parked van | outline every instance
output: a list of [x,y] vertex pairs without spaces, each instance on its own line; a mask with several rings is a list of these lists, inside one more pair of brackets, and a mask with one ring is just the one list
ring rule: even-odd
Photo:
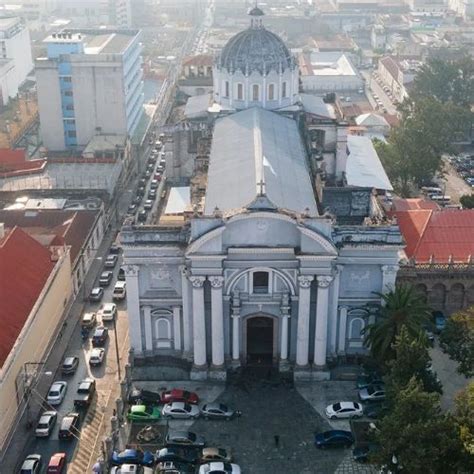
[[125,299],[126,295],[126,282],[124,281],[117,281],[114,288],[113,293],[113,297],[112,295],[113,300],[121,300]]

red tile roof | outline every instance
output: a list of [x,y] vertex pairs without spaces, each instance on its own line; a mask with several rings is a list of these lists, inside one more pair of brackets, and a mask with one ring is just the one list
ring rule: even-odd
[[440,207],[434,201],[417,198],[409,199],[400,199],[394,198],[392,206],[393,211],[406,211],[410,210],[431,209],[431,210],[440,209]]
[[51,254],[48,248],[44,247],[20,228],[14,227],[0,242],[0,302],[0,322],[1,326],[0,337],[0,367],[2,367],[18,337],[49,276],[55,265],[51,258]]
[[436,263],[459,262],[467,262],[472,256],[474,259],[474,210],[463,210],[452,209],[448,210],[412,210],[395,212],[402,233],[406,242],[406,253],[409,258],[413,258],[419,263],[428,262],[432,258]]
[[190,56],[185,59],[183,63],[183,66],[212,66],[214,63],[214,59],[212,55],[201,54],[194,56]]

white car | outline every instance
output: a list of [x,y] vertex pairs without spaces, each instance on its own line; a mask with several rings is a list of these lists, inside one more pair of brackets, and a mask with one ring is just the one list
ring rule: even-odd
[[67,382],[63,381],[57,381],[52,384],[48,393],[47,398],[47,403],[52,406],[61,404],[65,396],[67,389]]
[[210,463],[201,465],[199,469],[199,474],[241,474],[241,470],[239,465],[231,463],[223,462],[212,462]]
[[355,418],[362,417],[363,415],[363,410],[361,404],[354,402],[339,402],[328,406],[325,411],[327,417],[331,419]]
[[192,418],[195,419],[200,416],[200,411],[199,406],[183,402],[173,402],[167,404],[163,407],[162,412],[163,417],[167,417],[177,419],[188,419]]
[[56,423],[57,419],[57,411],[46,411],[42,413],[35,430],[35,437],[47,437],[50,435],[53,428]]
[[115,304],[113,303],[105,303],[100,311],[101,315],[102,322],[107,321],[113,321],[115,318],[117,314],[117,308]]
[[120,466],[115,466],[111,468],[110,473],[113,474],[153,474],[153,468],[148,467],[144,466],[139,466],[135,464],[123,464]]
[[89,365],[92,366],[97,366],[101,365],[104,359],[105,355],[105,349],[103,348],[93,348],[91,352],[89,359]]

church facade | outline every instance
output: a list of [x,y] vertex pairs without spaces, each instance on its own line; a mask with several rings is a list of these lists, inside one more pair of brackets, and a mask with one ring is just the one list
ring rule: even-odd
[[[348,153],[344,126],[320,98],[303,98],[296,92],[294,60],[282,41],[263,27],[260,9],[252,9],[250,28],[231,39],[217,60],[213,100],[221,109],[220,114],[205,113],[198,127],[191,124],[168,138],[166,177],[160,191],[164,201],[144,226],[129,218],[124,224],[120,237],[124,249],[130,341],[136,359],[151,364],[173,359],[188,361],[192,379],[225,379],[227,369],[248,364],[269,364],[283,371],[292,371],[296,380],[320,380],[328,378],[328,360],[351,354],[364,353],[362,329],[374,319],[381,301],[379,294],[394,285],[403,242],[398,227],[385,218],[377,196],[390,186],[383,180],[365,182],[374,166],[369,162],[366,172],[357,168],[360,158],[355,152]],[[195,129],[200,129],[196,152],[184,155],[177,145],[184,132],[190,143]],[[348,176],[357,184],[350,186]],[[282,83],[288,83],[287,95]],[[192,170],[186,175],[180,169]]]

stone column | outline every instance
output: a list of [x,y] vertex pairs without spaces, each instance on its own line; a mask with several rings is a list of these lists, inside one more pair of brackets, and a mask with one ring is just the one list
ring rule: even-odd
[[193,287],[193,342],[194,366],[203,367],[206,365],[206,333],[205,322],[204,299],[204,290],[203,285],[205,280],[205,276],[191,276],[189,279]]
[[139,267],[135,265],[126,265],[124,268],[125,272],[127,289],[127,309],[129,321],[129,327],[130,345],[134,351],[134,355],[139,357],[143,355],[142,338],[142,333],[139,300],[139,290],[138,277]]
[[382,293],[386,293],[395,287],[395,283],[398,270],[400,266],[394,265],[381,265],[382,277]]
[[348,308],[345,306],[340,306],[339,309],[339,335],[338,350],[338,354],[343,355],[345,354],[346,337],[347,327],[347,316]]
[[224,363],[224,332],[223,309],[223,305],[222,290],[224,279],[222,276],[210,276],[209,280],[211,284],[211,311],[212,333],[212,365],[216,367],[221,367]]
[[326,363],[328,324],[328,313],[329,287],[333,279],[333,276],[317,276],[318,287],[317,300],[315,336],[314,355],[313,362],[317,368],[325,368]]
[[174,344],[174,349],[177,350],[181,350],[181,327],[180,308],[179,306],[175,306],[174,308],[173,306],[173,322]]
[[281,336],[280,359],[280,363],[286,363],[288,358],[288,347],[289,325],[289,319],[290,315],[289,312],[290,308],[289,303],[289,294],[284,294],[282,298],[281,309]]
[[297,366],[304,367],[308,366],[309,348],[309,330],[310,308],[310,289],[311,283],[314,278],[313,276],[298,276],[299,288],[298,316],[297,331],[297,347],[296,362]]
[[187,270],[185,266],[180,266],[181,275],[182,293],[183,315],[183,347],[185,354],[190,354],[192,345],[191,344],[191,316],[189,296],[189,285],[188,274]]
[[240,300],[238,292],[235,292],[233,298],[231,312],[232,310],[232,359],[233,363],[240,363],[240,304]]
[[145,335],[146,351],[151,355],[152,355],[153,349],[153,337],[152,339],[153,334],[151,318],[151,306],[146,306],[142,309],[144,309],[144,315]]
[[334,278],[334,282],[332,290],[332,296],[330,316],[330,332],[331,336],[330,341],[330,354],[336,355],[337,351],[337,334],[338,312],[339,291],[340,287],[340,274],[343,268],[343,265],[336,265],[335,269]]

